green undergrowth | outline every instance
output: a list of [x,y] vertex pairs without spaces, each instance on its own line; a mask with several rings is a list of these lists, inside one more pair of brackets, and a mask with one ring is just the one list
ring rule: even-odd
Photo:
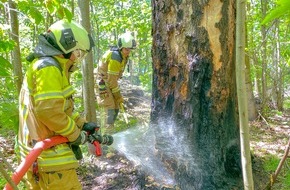
[[[4,189],[4,188],[7,183],[7,182],[3,176],[1,174],[0,176],[0,189]],[[27,189],[22,181],[17,185],[18,190],[26,190]],[[12,176],[12,173],[9,173],[10,176]]]
[[285,110],[289,110],[290,108],[290,98],[286,98],[283,103],[283,107]]
[[[115,128],[116,126],[116,132],[120,132],[132,127],[136,126],[138,122],[137,118],[133,117],[129,117],[128,119],[127,117],[127,121],[123,118],[116,121]],[[120,118],[120,115],[119,116]]]
[[253,167],[258,173],[255,174],[256,180],[260,186],[256,190],[290,190],[290,156],[286,159],[274,183],[271,188],[268,188],[270,184],[271,179],[277,168],[284,154],[284,148],[289,140],[288,124],[287,123],[289,116],[285,112],[282,114],[279,112],[271,111],[271,118],[266,118],[267,123],[263,120],[256,121],[252,122],[250,127],[250,131],[251,139],[250,137],[252,153],[255,155],[255,159],[260,161],[254,163]]
[[4,137],[8,136],[9,131],[13,130],[14,131],[16,132],[18,128],[18,116],[19,118],[18,112],[18,108],[16,103],[14,102],[9,102],[11,103],[5,102],[0,102],[0,134]]
[[[272,187],[272,190],[289,190],[290,188],[290,158],[288,157],[285,161],[275,182]],[[269,179],[270,181],[270,176],[274,174],[281,160],[281,158],[280,158],[275,155],[268,155],[264,157],[264,159],[263,166],[266,172],[269,173]]]

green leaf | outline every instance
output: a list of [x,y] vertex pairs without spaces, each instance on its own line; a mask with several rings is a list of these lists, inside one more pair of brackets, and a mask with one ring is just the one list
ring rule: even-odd
[[64,18],[64,9],[65,8],[62,7],[58,8],[58,9],[56,13],[59,18],[62,19]]
[[9,70],[12,69],[12,66],[9,61],[4,58],[5,57],[0,56],[0,64],[1,62],[0,67],[0,76],[10,76],[10,74]]
[[3,41],[0,40],[0,52],[8,52],[12,50],[13,50],[14,46],[15,46],[15,42],[11,40]]
[[73,15],[69,9],[65,8],[64,9],[63,7],[65,16],[70,23],[71,19],[72,21]]
[[1,118],[0,125],[6,129],[17,131],[18,127],[19,119],[19,115],[17,107],[17,101],[7,102],[9,101],[2,101],[0,104],[0,116]]
[[37,24],[36,25],[40,24],[40,23],[43,19],[43,17],[41,13],[34,7],[31,7],[28,13],[29,13],[29,15],[33,23]]
[[45,5],[50,15],[54,15],[56,12],[59,6],[58,5],[57,3],[56,5],[57,2],[51,0],[47,0],[46,2],[45,0]]
[[263,25],[270,22],[275,19],[279,18],[283,16],[289,15],[290,11],[290,1],[288,0],[281,0],[277,2],[277,7],[271,11],[270,12],[270,13],[266,15],[265,19],[262,21],[261,25]]

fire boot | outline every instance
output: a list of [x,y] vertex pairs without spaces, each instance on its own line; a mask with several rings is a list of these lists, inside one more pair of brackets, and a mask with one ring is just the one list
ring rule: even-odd
[[119,109],[115,109],[114,117],[113,118],[114,123],[115,122],[119,113]]
[[107,112],[107,121],[105,127],[105,131],[102,133],[105,134],[111,135],[115,132],[114,129],[114,125],[116,114],[115,109],[108,109]]

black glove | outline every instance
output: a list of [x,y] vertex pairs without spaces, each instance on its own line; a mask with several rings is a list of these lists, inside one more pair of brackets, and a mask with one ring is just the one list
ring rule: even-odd
[[93,144],[94,141],[96,141],[102,144],[106,145],[110,145],[112,144],[114,140],[112,136],[110,135],[106,135],[108,134],[103,135],[103,136],[99,134],[92,134],[94,135],[89,135],[88,137],[88,141]]
[[87,122],[89,123],[84,123],[82,130],[83,130],[89,133],[89,134],[93,134],[96,130],[96,129],[100,128],[96,123],[92,122]]
[[69,142],[69,145],[77,145],[75,146],[81,145],[87,142],[88,138],[86,132],[85,131],[81,131],[80,134],[76,140],[72,142]]
[[77,160],[81,160],[83,157],[81,149],[79,146],[80,145],[86,143],[88,139],[87,135],[85,131],[81,131],[79,136],[78,137],[75,141],[71,142],[68,143],[72,150]]
[[83,157],[81,149],[79,145],[71,145],[71,148],[77,160],[81,160]]

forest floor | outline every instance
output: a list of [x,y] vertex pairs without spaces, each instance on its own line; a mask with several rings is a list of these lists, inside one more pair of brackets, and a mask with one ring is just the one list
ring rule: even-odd
[[[154,178],[138,169],[126,156],[116,150],[110,150],[112,151],[99,157],[89,156],[84,153],[84,159],[80,162],[80,166],[78,170],[79,178],[82,184],[84,190],[171,190],[179,190],[179,188],[168,185],[161,184],[154,180]],[[264,190],[267,184],[269,183],[271,175],[275,170],[279,161],[283,156],[290,134],[290,114],[280,115],[275,115],[267,121],[260,116],[256,121],[250,123],[250,133],[252,157],[253,176],[255,184],[255,190]],[[150,118],[150,108],[151,100],[150,96],[147,96],[139,89],[132,86],[126,90],[127,93],[123,96],[127,98],[126,111],[128,116],[137,118],[138,123],[142,125],[147,125]],[[13,147],[14,143],[14,136],[13,131],[7,138],[0,135],[0,150],[4,155],[6,160],[11,164],[13,168],[17,167],[15,160],[15,156]],[[284,189],[282,181],[286,170],[289,170],[289,165],[286,164],[281,171],[279,176],[276,182],[272,188],[274,190],[280,190]],[[265,161],[271,158],[275,158],[272,168],[265,168]],[[1,177],[3,185],[3,178],[0,174],[0,189],[2,189],[1,182]],[[287,163],[290,164],[289,157]],[[122,117],[121,112],[119,117]]]

